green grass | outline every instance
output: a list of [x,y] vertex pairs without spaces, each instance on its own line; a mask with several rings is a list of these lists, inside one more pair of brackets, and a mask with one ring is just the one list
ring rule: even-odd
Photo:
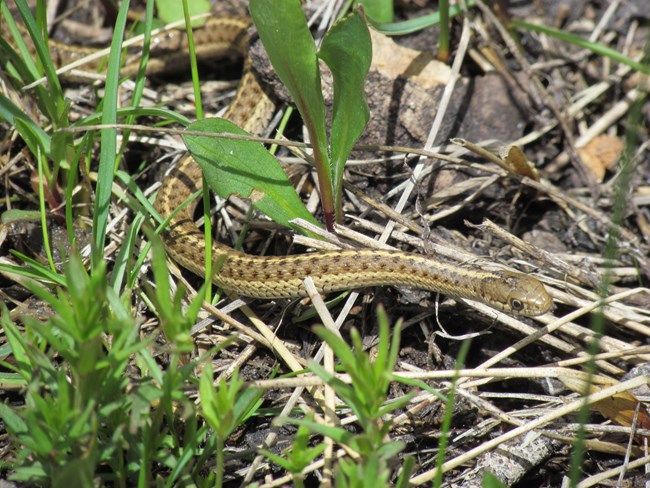
[[[247,388],[237,372],[214,383],[208,359],[232,344],[228,339],[199,358],[190,359],[195,345],[191,331],[203,303],[204,289],[197,293],[186,308],[184,288],[172,292],[162,244],[150,227],[151,202],[138,187],[136,179],[119,168],[125,146],[117,147],[117,129],[107,128],[74,141],[71,133],[57,130],[68,127],[67,106],[39,30],[25,7],[21,11],[39,48],[39,57],[54,91],[39,86],[33,93],[54,131],[46,133],[9,99],[0,100],[0,115],[16,128],[38,162],[40,206],[39,217],[48,243],[46,187],[56,188],[58,180],[64,181],[65,216],[73,244],[73,226],[79,225],[73,209],[79,198],[73,191],[92,157],[91,147],[98,141],[100,153],[94,196],[91,266],[88,272],[74,250],[62,271],[50,256],[46,266],[16,253],[23,266],[0,265],[1,271],[18,273],[24,278],[31,292],[52,307],[54,316],[45,322],[25,318],[20,326],[13,323],[5,306],[1,321],[9,343],[2,356],[5,383],[22,387],[17,404],[0,406],[0,413],[11,439],[14,454],[3,465],[4,474],[14,480],[58,486],[83,486],[111,484],[118,486],[173,486],[190,483],[200,486],[221,486],[227,473],[225,444],[232,433],[257,416],[263,391]],[[140,69],[130,107],[117,109],[121,47],[128,3],[124,2],[118,14],[100,110],[73,124],[75,128],[100,122],[108,126],[120,120],[133,121],[142,116],[156,116],[160,121],[188,122],[181,117],[161,109],[140,108],[145,70]],[[111,201],[120,197],[135,215],[113,262],[111,274],[103,257]],[[314,431],[302,427],[295,439],[297,450],[286,460],[268,455],[301,479],[301,470],[322,453],[325,445],[322,440],[307,448],[313,441]],[[29,64],[30,56],[13,56],[16,84],[29,84],[41,76],[40,68]],[[141,321],[133,314],[134,299],[147,305],[149,315],[157,317],[158,326],[143,337],[140,333]],[[355,139],[338,136],[333,146],[340,170]],[[153,284],[142,283],[142,268],[147,252],[152,251]],[[323,53],[332,52],[330,63],[336,71],[340,46],[335,35]],[[144,27],[146,46],[153,21],[153,2],[149,2]],[[297,199],[292,217],[312,218]],[[5,223],[28,215],[14,211],[2,216]],[[356,89],[345,82],[341,92],[358,94],[361,73]],[[198,392],[199,403],[193,402],[186,392]],[[382,364],[378,371],[388,376],[391,367]],[[286,196],[279,193],[274,202],[286,202]],[[271,157],[264,151],[250,159]],[[384,462],[397,452],[382,453]],[[367,114],[360,119],[358,133],[367,119]],[[263,189],[272,196],[278,186]],[[11,53],[11,45],[0,46]],[[388,423],[380,433],[387,435]],[[389,329],[384,317],[382,329]],[[381,439],[374,434],[377,448]],[[357,16],[355,30],[361,27]]]

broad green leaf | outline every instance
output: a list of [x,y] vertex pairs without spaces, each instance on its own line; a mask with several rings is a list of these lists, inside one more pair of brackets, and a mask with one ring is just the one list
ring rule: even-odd
[[321,88],[319,64],[316,52],[316,47],[306,22],[298,0],[251,0],[250,11],[261,40],[275,70],[292,97],[302,117],[309,134],[309,138],[313,146],[313,155],[318,175],[322,206],[327,226],[331,230],[339,206],[335,204],[332,180],[332,173],[329,161],[326,133],[325,108]]
[[326,154],[325,112],[316,47],[306,22],[298,0],[252,0],[250,4],[251,15],[270,60],[278,75],[292,96],[308,128],[312,126],[316,135]]
[[30,484],[34,484],[35,480],[39,480],[43,483],[50,481],[48,473],[43,468],[41,463],[34,463],[36,464],[18,467],[11,477],[12,481],[22,481]]
[[364,129],[369,119],[369,110],[364,89],[365,79],[369,69],[372,57],[372,44],[366,23],[360,12],[356,12],[335,24],[327,34],[322,44],[319,55],[331,70],[334,82],[334,95],[331,136],[331,164],[333,175],[335,199],[340,202],[344,167],[352,148]]
[[[300,231],[298,227],[292,225],[289,221],[296,218],[303,218],[313,223],[317,223],[313,216],[306,209],[278,162],[260,143],[255,142],[212,137],[194,136],[186,135],[184,140],[191,154],[202,168],[209,187],[225,199],[232,194],[251,199],[255,207],[263,212],[277,223]],[[230,121],[223,119],[204,119],[190,125],[187,130],[214,133],[230,133],[244,135],[249,135]]]
[[375,22],[388,23],[392,22],[394,17],[394,9],[393,0],[359,0],[359,3],[363,5],[365,14]]
[[[182,2],[175,0],[156,0],[156,5],[159,16],[165,23],[169,23],[180,20],[184,18],[183,7]],[[206,0],[193,0],[188,3],[189,12],[190,16],[194,16],[210,12],[210,2]],[[205,23],[205,19],[193,20],[192,26],[198,26]]]

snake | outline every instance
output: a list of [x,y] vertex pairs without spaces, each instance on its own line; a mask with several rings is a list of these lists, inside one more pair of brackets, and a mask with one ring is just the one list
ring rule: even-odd
[[[477,266],[457,264],[431,256],[397,250],[356,249],[310,252],[285,256],[258,256],[239,251],[223,243],[213,242],[211,252],[214,261],[212,282],[227,292],[251,298],[268,299],[294,298],[308,296],[304,280],[309,276],[320,294],[377,286],[400,286],[421,289],[455,298],[478,301],[500,311],[522,316],[539,316],[551,310],[553,302],[545,287],[538,279],[523,273],[502,269],[486,269]],[[202,187],[202,173],[199,164],[188,153],[164,177],[155,199],[154,208],[167,225],[161,236],[168,256],[182,267],[199,276],[205,276],[206,245],[203,231],[193,222],[197,199],[186,204]],[[198,57],[210,57],[227,54],[239,54],[245,61],[235,96],[223,116],[251,133],[259,134],[268,126],[276,106],[262,88],[251,68],[251,61],[248,53],[251,19],[244,17],[213,17],[200,29],[193,31]],[[147,72],[165,71],[165,66],[173,66],[177,70],[178,63],[188,60],[186,35],[167,33],[156,41],[158,51],[166,53],[158,57],[153,49]],[[51,50],[57,50],[56,63],[61,64],[80,56],[70,46],[51,44]],[[121,74],[135,73],[136,69],[127,64]]]

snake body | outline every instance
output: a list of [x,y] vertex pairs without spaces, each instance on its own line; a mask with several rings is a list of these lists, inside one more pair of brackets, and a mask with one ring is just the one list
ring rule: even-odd
[[[213,242],[212,255],[218,272],[213,275],[213,282],[224,289],[244,296],[269,299],[306,296],[303,280],[309,275],[321,293],[373,286],[405,286],[439,292],[451,297],[471,299],[485,303],[499,310],[525,316],[542,315],[552,308],[552,300],[540,281],[524,274],[503,270],[490,270],[453,264],[436,258],[398,251],[362,249],[307,253],[283,257],[261,257],[239,252],[223,244]],[[205,244],[203,232],[194,223],[195,202],[174,213],[192,195],[202,187],[201,167],[189,156],[185,156],[164,179],[155,201],[155,209],[163,219],[169,218],[169,226],[162,236],[169,256],[183,267],[200,276],[205,274]],[[275,107],[261,88],[251,70],[247,55],[249,18],[215,18],[194,32],[198,57],[208,57],[236,52],[245,58],[243,74],[235,97],[224,116],[251,133],[259,133],[266,127]],[[154,41],[165,55],[151,58],[147,71],[163,71],[171,67],[178,69],[178,62],[187,63],[187,43],[183,34],[164,34]],[[57,64],[63,64],[88,51],[72,49],[68,46],[51,43]],[[136,62],[125,67],[123,74],[135,73]]]

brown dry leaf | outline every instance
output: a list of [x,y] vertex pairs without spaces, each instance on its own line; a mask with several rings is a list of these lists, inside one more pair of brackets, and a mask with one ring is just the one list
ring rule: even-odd
[[602,416],[611,420],[615,423],[619,425],[628,427],[632,425],[637,407],[639,408],[637,419],[637,427],[647,429],[650,427],[650,416],[644,404],[640,404],[639,400],[630,392],[626,391],[615,395],[611,397],[598,402],[593,405],[593,408],[599,412]]
[[515,145],[503,147],[499,149],[499,155],[513,173],[539,181],[539,174],[533,164],[527,158],[522,149]]
[[598,181],[603,181],[606,171],[614,168],[621,154],[624,147],[624,142],[619,138],[615,136],[601,135],[593,139],[585,146],[578,149],[580,155],[584,163],[592,172]]
[[[604,417],[618,425],[630,427],[634,420],[635,413],[638,407],[637,427],[645,429],[650,428],[650,413],[644,403],[641,403],[633,393],[629,391],[623,391],[593,404],[590,408],[597,411]],[[566,387],[573,391],[580,393],[584,393],[586,385],[586,373],[582,372],[574,371],[569,375],[562,375],[558,377]],[[619,382],[610,378],[598,375],[594,375],[591,379],[592,383],[589,389],[591,395],[600,391],[605,387],[610,387],[615,385]]]

